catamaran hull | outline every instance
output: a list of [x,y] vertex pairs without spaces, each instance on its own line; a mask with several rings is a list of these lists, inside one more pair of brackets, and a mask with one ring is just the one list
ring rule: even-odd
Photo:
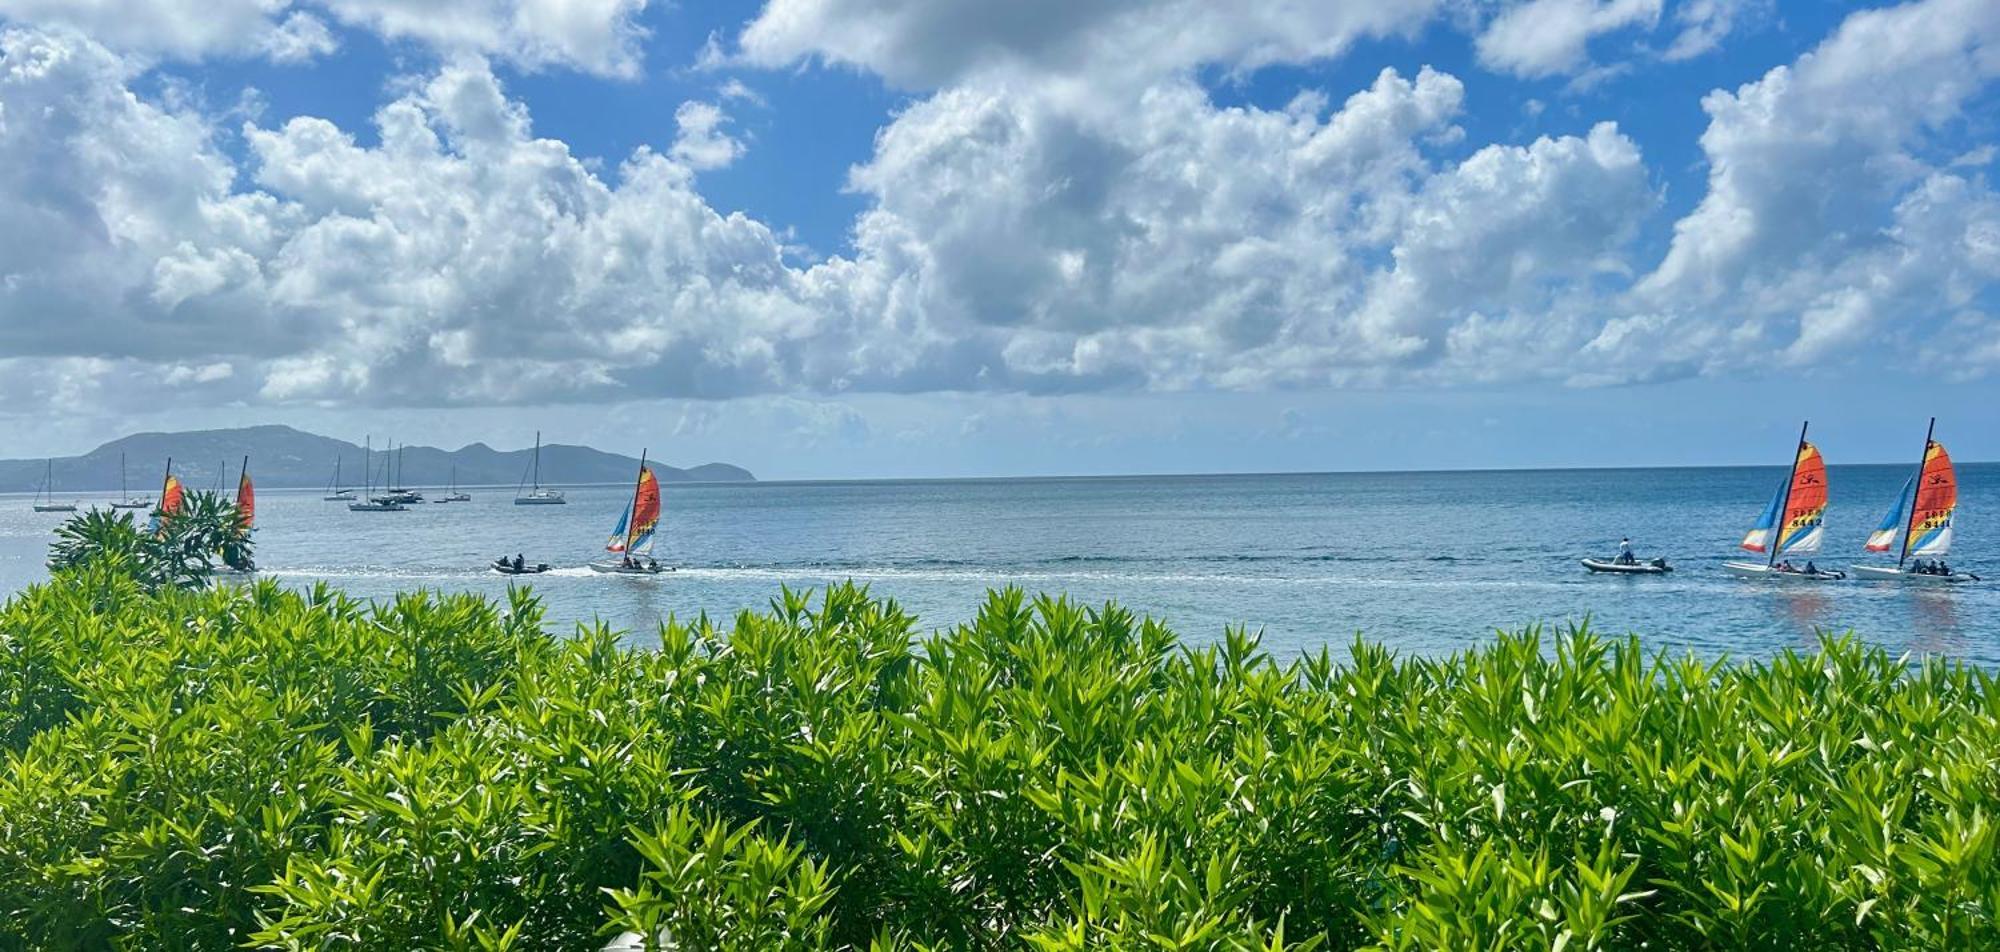
[[382,512],[407,511],[407,507],[399,503],[389,502],[355,502],[348,506],[349,511],[362,512]]
[[515,505],[525,506],[532,505],[566,505],[566,499],[559,497],[517,497],[514,501]]
[[133,501],[131,502],[112,502],[110,505],[113,510],[137,510],[150,508],[152,503],[148,501]]
[[1769,578],[1787,581],[1814,582],[1845,579],[1845,572],[1822,570],[1810,573],[1801,571],[1785,572],[1763,563],[1729,561],[1722,564],[1724,569],[1733,575],[1745,578]]
[[62,512],[73,513],[77,511],[77,507],[73,504],[69,505],[60,504],[54,505],[38,504],[33,507],[35,512]]
[[1970,573],[1955,573],[1944,575],[1910,572],[1890,567],[1855,565],[1850,567],[1856,579],[1882,581],[1906,581],[1918,583],[1957,583],[1979,581],[1981,577]]
[[654,575],[673,571],[672,567],[652,566],[629,566],[616,562],[592,562],[587,565],[592,571],[605,574],[636,575]]
[[1593,573],[1627,574],[1634,575],[1660,575],[1673,571],[1670,566],[1653,564],[1649,562],[1629,563],[1619,563],[1614,561],[1586,558],[1581,560],[1582,565]]

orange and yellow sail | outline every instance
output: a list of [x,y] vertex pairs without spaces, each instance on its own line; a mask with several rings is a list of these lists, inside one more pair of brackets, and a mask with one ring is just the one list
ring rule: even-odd
[[1741,547],[1752,552],[1769,552],[1775,536],[1778,554],[1813,554],[1819,551],[1823,538],[1823,519],[1829,496],[1825,463],[1816,447],[1810,442],[1801,442],[1789,484],[1781,486],[1757,524],[1743,539]]
[[241,526],[247,531],[254,527],[254,523],[256,503],[253,483],[246,466],[240,475],[235,504]]
[[642,468],[635,489],[633,500],[622,515],[606,544],[607,551],[642,555],[650,552],[661,513],[661,497],[658,481],[650,468]]

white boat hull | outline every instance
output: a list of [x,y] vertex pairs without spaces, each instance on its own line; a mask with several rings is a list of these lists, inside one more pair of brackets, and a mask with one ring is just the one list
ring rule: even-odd
[[614,562],[592,562],[587,565],[592,571],[605,574],[636,575],[655,575],[674,571],[669,567],[659,566],[655,564],[650,567],[646,566],[629,566],[622,563]]
[[382,512],[407,511],[407,507],[399,503],[378,501],[349,503],[348,510],[358,512]]
[[73,513],[78,511],[76,505],[72,504],[38,504],[34,506],[34,511],[39,512],[64,512]]
[[137,510],[151,508],[152,502],[148,500],[133,500],[131,501],[115,501],[110,504],[112,509]]
[[1786,581],[1812,582],[1831,581],[1845,579],[1845,572],[1823,570],[1812,573],[1797,571],[1785,572],[1763,563],[1732,561],[1723,563],[1724,569],[1733,575],[1745,578],[1768,578]]
[[1906,581],[1916,583],[1936,583],[1943,584],[1979,581],[1980,577],[1974,574],[1957,572],[1947,575],[1942,575],[1910,572],[1892,567],[1854,565],[1849,568],[1857,579],[1879,581]]
[[1593,573],[1643,575],[1658,575],[1670,573],[1672,568],[1666,565],[1657,565],[1650,562],[1621,563],[1611,560],[1585,558],[1580,560],[1582,565]]
[[515,505],[566,505],[566,499],[559,495],[531,495],[517,497],[513,500]]

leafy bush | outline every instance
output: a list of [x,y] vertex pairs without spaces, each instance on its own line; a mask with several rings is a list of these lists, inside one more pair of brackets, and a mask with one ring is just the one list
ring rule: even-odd
[[271,585],[153,590],[107,553],[0,608],[0,949],[600,948],[751,949],[1175,949],[1592,947],[1978,948],[2000,943],[1995,813],[2000,803],[2000,692],[1987,672],[1944,661],[1906,662],[1843,637],[1755,664],[1658,655],[1584,630],[1508,635],[1449,658],[1399,658],[1368,642],[1280,663],[1241,630],[1198,648],[1125,611],[998,591],[970,624],[918,638],[913,617],[856,586],[781,595],[766,612],[664,625],[657,650],[630,650],[602,627],[552,638],[525,590],[504,603],[427,593],[364,605],[323,586],[299,593]]
[[240,570],[253,568],[254,543],[236,507],[215,493],[188,492],[179,511],[158,521],[156,529],[141,529],[130,513],[89,510],[70,518],[58,528],[47,559],[52,571],[75,571],[94,564],[130,576],[152,591],[165,587],[194,587],[208,583],[219,566]]

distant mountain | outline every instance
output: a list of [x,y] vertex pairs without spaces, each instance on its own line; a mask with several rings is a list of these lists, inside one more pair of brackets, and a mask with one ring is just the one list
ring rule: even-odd
[[[326,487],[338,458],[343,484],[353,486],[363,482],[363,446],[278,425],[172,433],[141,433],[115,440],[81,456],[53,460],[57,497],[118,492],[120,453],[125,454],[130,491],[136,495],[156,495],[167,457],[172,457],[175,472],[190,488],[205,489],[216,483],[218,467],[227,468],[222,482],[233,488],[234,473],[246,454],[259,488]],[[454,451],[411,445],[402,452],[402,484],[413,489],[445,485],[455,468],[459,485],[517,485],[529,468],[532,449],[500,451],[478,442]],[[541,458],[542,482],[556,486],[629,481],[639,463],[636,458],[575,445],[543,444]],[[651,468],[663,482],[754,480],[748,470],[722,463],[709,463],[684,469],[651,461]],[[45,477],[47,460],[0,460],[0,492],[36,492]],[[373,458],[378,482],[386,455],[378,445]]]

